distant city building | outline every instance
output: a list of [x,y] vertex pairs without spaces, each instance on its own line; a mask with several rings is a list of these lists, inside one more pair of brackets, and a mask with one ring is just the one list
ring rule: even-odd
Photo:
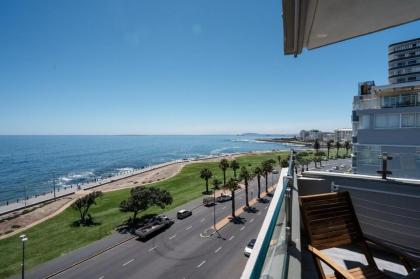
[[310,135],[309,131],[305,130],[301,130],[299,134],[299,136],[302,141],[307,141],[311,139],[309,137]]
[[308,139],[311,141],[320,140],[322,139],[322,132],[318,130],[312,129],[314,130],[310,130],[309,133]]
[[331,141],[335,141],[336,137],[335,133],[331,132],[322,132],[322,141],[325,142]]
[[340,128],[334,130],[334,140],[339,142],[350,141],[351,143],[352,139],[352,129],[350,128]]
[[[353,169],[355,173],[376,175],[382,164],[379,158],[384,151],[394,158],[388,162],[389,169],[392,173],[391,177],[412,178],[420,179],[420,80],[415,72],[411,71],[411,75],[401,74],[397,75],[391,74],[389,78],[391,85],[375,86],[374,81],[359,83],[359,95],[354,97],[352,118],[353,128]],[[412,54],[420,51],[420,39],[389,45],[390,55],[405,54],[398,59],[408,65],[411,60],[405,58],[410,57],[414,59]],[[394,67],[394,57],[389,62],[391,72]],[[410,77],[414,77],[418,81],[412,81]]]
[[388,47],[388,75],[389,83],[391,84],[420,81],[420,38],[416,38],[418,39],[414,39],[393,44]]

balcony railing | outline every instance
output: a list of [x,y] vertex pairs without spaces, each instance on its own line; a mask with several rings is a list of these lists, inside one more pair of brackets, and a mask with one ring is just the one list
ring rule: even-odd
[[250,278],[254,279],[259,278],[287,278],[288,272],[288,245],[291,239],[292,201],[292,190],[294,178],[293,166],[294,152],[292,151],[289,162],[289,167],[282,169],[277,187],[260,232],[250,257],[241,278],[246,279]]
[[379,109],[381,108],[380,103],[380,99],[376,97],[356,96],[354,97],[353,106],[353,110],[357,110],[374,109]]

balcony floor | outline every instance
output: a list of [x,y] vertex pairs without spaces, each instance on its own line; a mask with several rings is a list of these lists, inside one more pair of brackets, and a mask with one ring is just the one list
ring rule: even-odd
[[[324,252],[339,264],[348,269],[363,265],[367,265],[366,257],[355,247],[341,247],[339,248],[333,248],[322,250]],[[393,278],[403,278],[407,273],[403,265],[399,262],[398,258],[375,248],[371,247],[374,258],[379,268],[380,269]],[[311,254],[303,247],[307,247],[306,239],[302,237],[302,279],[312,279],[317,278],[317,272]],[[323,264],[323,268],[327,274],[331,274],[334,272],[329,267]]]

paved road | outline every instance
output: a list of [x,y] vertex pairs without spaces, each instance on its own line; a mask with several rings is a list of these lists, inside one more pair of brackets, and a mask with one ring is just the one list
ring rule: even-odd
[[[331,170],[331,172],[335,172],[342,173],[351,171],[351,161],[350,157],[345,159],[340,159],[325,161],[322,162],[322,167],[320,167],[318,162],[316,169],[314,163],[309,164],[309,170],[323,171],[327,171]],[[339,170],[331,169],[337,166],[339,166]],[[343,166],[345,167],[340,167]],[[300,167],[299,170],[300,172]]]
[[[243,254],[243,250],[249,240],[256,237],[263,221],[271,198],[267,197],[267,203],[258,203],[255,207],[259,210],[255,213],[243,213],[244,224],[228,224],[220,231],[221,237],[214,235],[210,238],[200,237],[202,232],[213,224],[213,207],[199,206],[201,199],[191,202],[183,207],[189,209],[194,207],[192,216],[183,220],[177,220],[170,228],[151,239],[143,242],[137,239],[130,240],[94,258],[76,266],[54,277],[55,278],[188,278],[239,278],[246,263],[247,258]],[[110,240],[105,239],[52,261],[36,268],[28,274],[27,278],[38,278],[43,277],[86,257],[96,245],[102,246]],[[216,216],[219,221],[231,213],[231,202],[217,203],[216,210]],[[239,190],[236,196],[236,207],[244,205],[245,195],[244,190]],[[255,199],[257,191],[256,181],[254,181],[249,185]],[[278,180],[278,175],[269,175],[269,185]],[[166,214],[171,218],[175,217],[178,208]],[[109,238],[128,238],[115,234]],[[262,191],[266,182],[262,178]]]

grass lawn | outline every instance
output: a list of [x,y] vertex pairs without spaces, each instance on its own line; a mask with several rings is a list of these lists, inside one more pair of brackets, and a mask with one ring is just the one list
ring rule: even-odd
[[[89,227],[72,227],[72,222],[78,219],[78,213],[70,207],[60,214],[24,232],[29,238],[25,252],[25,265],[27,270],[35,266],[102,238],[112,233],[114,229],[125,221],[132,214],[119,212],[119,203],[129,196],[129,188],[104,194],[90,210],[91,214],[100,225]],[[181,205],[201,196],[205,188],[205,181],[199,178],[200,169],[209,168],[219,179],[223,179],[223,175],[216,162],[201,162],[188,165],[177,175],[167,180],[149,185],[168,190],[173,197],[173,203],[164,209],[156,208],[151,208],[143,214],[159,214]],[[21,244],[18,234],[9,238],[0,241],[0,279],[19,273],[21,261]],[[284,159],[288,152],[277,152],[242,156],[237,159],[241,166],[253,168],[258,165],[264,160],[275,159],[278,165],[277,156],[281,154]],[[227,179],[234,175],[230,168],[227,172]]]

